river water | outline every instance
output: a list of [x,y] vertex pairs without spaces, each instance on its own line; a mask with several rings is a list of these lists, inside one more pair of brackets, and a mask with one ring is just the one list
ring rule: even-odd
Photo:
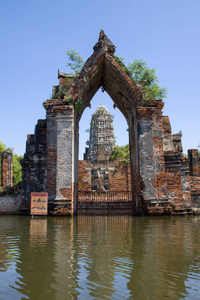
[[0,216],[0,299],[31,299],[35,300],[68,299],[154,299],[200,299],[200,216],[164,217],[146,217],[114,216],[102,217],[96,216],[58,217]]

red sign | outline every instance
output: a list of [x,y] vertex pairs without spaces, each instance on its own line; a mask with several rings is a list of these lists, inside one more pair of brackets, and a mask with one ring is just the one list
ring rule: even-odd
[[33,215],[47,215],[48,211],[48,193],[41,192],[41,193],[32,192],[31,195],[31,201],[30,214]]

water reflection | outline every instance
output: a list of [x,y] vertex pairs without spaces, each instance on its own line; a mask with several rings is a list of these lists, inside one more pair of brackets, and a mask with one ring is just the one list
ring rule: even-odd
[[47,220],[46,218],[40,219],[42,218],[36,218],[36,217],[30,219],[30,231],[29,235],[30,243],[30,247],[42,247],[45,245],[47,238]]
[[114,216],[106,217],[95,217],[80,216],[76,218],[36,218],[13,216],[1,216],[0,221],[0,244],[1,248],[0,269],[0,289],[5,299],[121,299],[197,299],[200,292],[200,251],[198,242],[200,231],[200,217],[196,216],[190,217],[172,217],[138,218]]

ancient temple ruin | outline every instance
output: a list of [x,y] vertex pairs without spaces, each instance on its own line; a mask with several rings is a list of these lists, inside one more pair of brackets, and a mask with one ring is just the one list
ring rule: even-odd
[[84,156],[84,160],[87,160],[93,163],[96,163],[101,160],[106,161],[107,161],[111,154],[114,147],[115,142],[113,124],[113,120],[111,115],[107,108],[102,104],[96,109],[96,110],[93,115],[91,120],[90,127],[90,134],[88,144],[89,147],[86,147]]
[[[24,158],[22,162],[23,177],[22,186],[22,208],[28,212],[30,205],[30,192],[48,192],[48,201],[49,213],[70,215],[78,213],[79,207],[79,190],[87,189],[88,194],[92,190],[91,175],[94,169],[93,163],[89,161],[78,161],[79,141],[79,122],[86,107],[90,107],[90,102],[97,91],[102,87],[109,95],[113,101],[115,106],[119,109],[127,121],[129,132],[130,164],[123,167],[122,163],[107,165],[107,170],[103,175],[109,187],[109,192],[124,193],[128,191],[132,214],[174,214],[191,212],[191,206],[197,206],[200,199],[198,154],[198,150],[190,150],[188,158],[183,157],[181,138],[181,132],[172,135],[169,118],[162,114],[163,100],[150,100],[148,106],[144,106],[140,87],[129,78],[114,57],[115,47],[102,30],[98,41],[94,46],[94,50],[79,74],[75,77],[61,72],[58,73],[59,85],[54,87],[52,99],[47,100],[42,104],[46,110],[46,119],[38,121],[34,134],[28,136]],[[65,94],[61,98],[62,90],[66,87]],[[96,146],[91,142],[91,147]],[[120,195],[117,199],[122,199]]]

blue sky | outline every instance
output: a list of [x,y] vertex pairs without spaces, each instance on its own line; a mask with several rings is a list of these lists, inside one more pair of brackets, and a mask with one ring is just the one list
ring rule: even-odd
[[[131,62],[136,58],[144,59],[150,68],[156,67],[160,85],[168,88],[168,96],[165,100],[164,115],[169,115],[173,133],[183,130],[182,142],[185,154],[188,148],[196,148],[200,140],[199,120],[200,104],[199,88],[200,66],[200,0],[127,0],[122,1],[114,0],[101,1],[35,0],[0,0],[0,104],[0,141],[9,146],[14,148],[14,152],[20,155],[24,154],[27,134],[34,133],[34,129],[37,119],[45,119],[45,111],[42,104],[52,92],[52,86],[58,84],[57,71],[69,72],[66,66],[67,57],[66,50],[72,48],[78,51],[85,60],[92,54],[94,45],[98,39],[100,29],[104,30],[107,35],[116,46],[116,54],[124,58],[127,63]],[[84,112],[80,126],[80,158],[82,155],[88,135],[85,131],[89,126],[91,115],[101,102],[108,107],[115,116],[114,126],[117,143],[122,145],[128,142],[126,122],[121,114],[116,110],[112,110],[112,101],[106,94],[99,91],[91,102],[92,108]]]

